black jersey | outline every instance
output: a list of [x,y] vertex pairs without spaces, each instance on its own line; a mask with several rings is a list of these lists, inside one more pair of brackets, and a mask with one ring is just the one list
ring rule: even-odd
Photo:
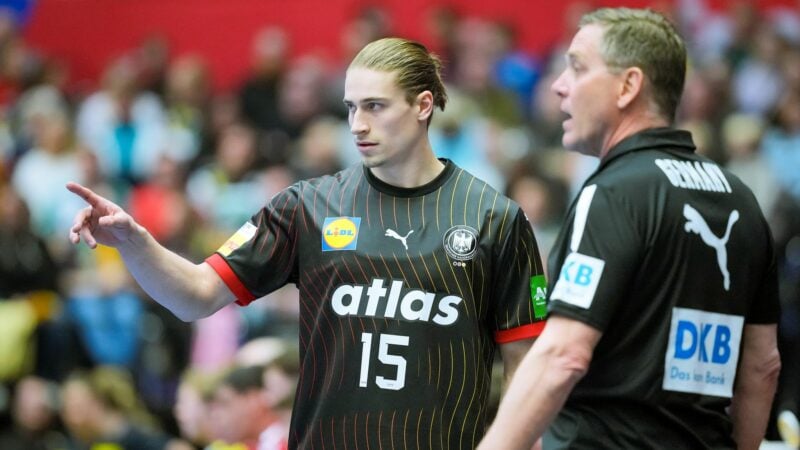
[[567,225],[558,237],[549,262],[551,273],[558,274],[550,292],[550,312],[587,323],[603,332],[586,376],[578,383],[545,437],[545,448],[733,448],[732,425],[725,411],[732,395],[744,324],[776,323],[778,318],[777,278],[769,228],[751,192],[737,178],[695,152],[690,133],[666,128],[647,130],[627,138],[614,147],[589,179],[568,212]]
[[301,376],[297,392],[290,441],[291,448],[424,448],[473,449],[484,433],[492,363],[496,344],[539,335],[546,313],[543,272],[531,227],[518,205],[447,160],[445,169],[435,180],[419,188],[403,189],[385,184],[360,165],[335,174],[298,183],[278,194],[216,253],[207,260],[244,304],[292,281],[300,290]]

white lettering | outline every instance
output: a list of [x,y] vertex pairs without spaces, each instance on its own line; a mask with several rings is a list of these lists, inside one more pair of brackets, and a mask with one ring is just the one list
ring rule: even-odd
[[368,302],[366,311],[366,315],[371,316],[375,316],[379,302],[382,297],[386,295],[386,288],[383,287],[384,281],[383,279],[374,279],[372,285],[367,289]]
[[715,164],[711,164],[707,163],[705,164],[707,171],[716,173],[718,178],[724,185],[725,191],[730,194],[732,191],[731,187],[724,175],[723,171]]
[[458,317],[458,309],[455,307],[463,301],[460,297],[455,296],[447,296],[441,299],[439,303],[439,312],[434,317],[432,321],[440,325],[446,326],[454,323]]
[[715,192],[724,192],[731,193],[732,189],[722,170],[715,164],[706,162],[694,161],[680,161],[669,159],[657,159],[654,161],[657,166],[667,177],[670,183],[674,186],[687,189]]
[[[332,299],[332,307],[337,314],[344,316],[346,315],[357,314],[360,303],[363,287],[361,286],[341,285],[334,291]],[[350,297],[350,301],[347,305],[343,301],[345,297]]]
[[[411,321],[417,320],[424,321],[429,321],[433,302],[435,297],[433,294],[418,290],[412,290],[403,297],[401,304],[401,313],[404,318]],[[414,309],[415,302],[421,302],[419,309]]]
[[674,171],[670,164],[671,160],[656,159],[655,163],[664,173],[667,177],[670,182],[673,186],[679,187],[680,179],[679,175]]
[[395,318],[396,310],[403,283],[400,281],[395,280],[392,283],[391,289],[385,313],[385,317],[390,318]]
[[717,191],[717,189],[711,179],[711,178],[704,169],[702,165],[699,161],[694,161],[694,167],[697,173],[701,176],[704,187],[705,185],[705,190],[710,191]]
[[[458,305],[464,302],[462,298],[452,295],[445,295],[437,300],[437,294],[416,289],[403,291],[403,281],[393,280],[387,296],[386,279],[375,278],[369,286],[359,285],[342,285],[336,288],[332,295],[332,307],[335,313],[341,316],[361,316],[383,318],[396,318],[398,306],[400,307],[400,318],[409,321],[433,322],[439,325],[445,326],[452,325],[458,319],[459,313]],[[362,303],[366,303],[362,309]],[[363,301],[366,296],[366,302]]]

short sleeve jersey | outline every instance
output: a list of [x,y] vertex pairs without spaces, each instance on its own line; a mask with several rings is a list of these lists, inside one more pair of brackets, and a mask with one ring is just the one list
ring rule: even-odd
[[550,313],[583,322],[603,332],[587,373],[574,389],[545,438],[547,448],[733,448],[732,425],[725,411],[732,396],[744,324],[775,324],[778,318],[777,278],[770,231],[753,195],[742,182],[710,160],[696,154],[689,132],[661,128],[646,130],[623,140],[608,153],[569,209],[566,224],[557,239],[549,263],[554,278],[550,291]]
[[279,193],[208,260],[243,305],[289,282],[297,284],[300,294],[300,327],[301,371],[290,435],[290,448],[424,448],[473,449],[485,430],[492,361],[497,344],[537,336],[543,327],[546,313],[543,272],[531,226],[517,205],[448,160],[438,178],[419,188],[403,189],[384,184],[360,164],[330,176],[300,182]]

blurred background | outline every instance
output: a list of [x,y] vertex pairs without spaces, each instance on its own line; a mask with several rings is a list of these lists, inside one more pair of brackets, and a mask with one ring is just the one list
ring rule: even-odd
[[[344,71],[351,58],[365,43],[392,34],[419,40],[443,57],[450,100],[445,111],[436,113],[430,130],[434,149],[521,203],[533,227],[545,259],[570,201],[597,161],[562,150],[560,103],[549,87],[563,66],[563,54],[582,14],[599,6],[648,6],[670,15],[688,41],[691,60],[677,126],[690,130],[701,152],[734,172],[751,187],[771,225],[779,261],[782,314],[779,334],[784,366],[774,412],[798,411],[800,388],[800,1],[568,1],[290,0],[0,0],[0,449],[137,449],[282,448],[297,374],[298,296],[292,285],[244,308],[229,306],[208,318],[187,325],[156,304],[133,283],[115,250],[69,246],[66,233],[82,201],[64,189],[66,181],[78,181],[122,205],[164,245],[198,263],[211,253],[275,193],[298,179],[334,172],[357,161],[342,102]],[[772,419],[768,438],[779,438]]]

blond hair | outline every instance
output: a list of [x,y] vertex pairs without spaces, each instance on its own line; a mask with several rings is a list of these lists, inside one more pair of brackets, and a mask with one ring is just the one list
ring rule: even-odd
[[396,77],[396,83],[406,94],[406,98],[409,103],[413,103],[415,97],[426,90],[432,93],[434,106],[444,110],[447,99],[447,94],[441,76],[442,63],[438,56],[428,51],[426,47],[420,43],[402,38],[384,38],[372,42],[364,47],[355,57],[349,67],[360,67],[380,71],[394,73]]

